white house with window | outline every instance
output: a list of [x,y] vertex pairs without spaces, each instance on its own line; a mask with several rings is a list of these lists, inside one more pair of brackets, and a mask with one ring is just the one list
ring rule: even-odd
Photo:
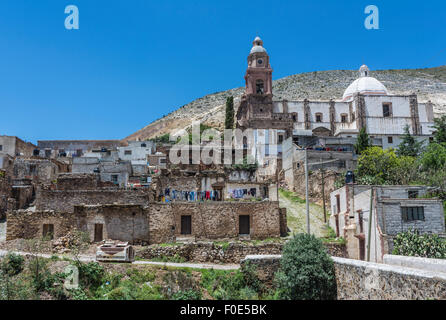
[[[445,226],[443,204],[441,200],[433,198],[424,198],[430,187],[424,186],[375,186],[348,184],[330,194],[331,204],[331,213],[329,224],[338,237],[342,237],[346,240],[349,257],[355,259],[365,260],[370,246],[370,255],[371,261],[382,262],[383,255],[393,251],[393,237],[399,233],[414,229],[421,233],[445,234]],[[370,215],[370,201],[373,187],[372,210]],[[369,233],[369,223],[371,224],[370,245],[368,245]]]

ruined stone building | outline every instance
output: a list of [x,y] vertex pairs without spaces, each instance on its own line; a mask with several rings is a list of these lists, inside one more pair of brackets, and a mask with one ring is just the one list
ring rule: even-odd
[[116,149],[121,146],[123,146],[122,142],[118,140],[42,140],[38,142],[38,148],[40,152],[39,156],[48,158],[67,157],[71,158],[74,157],[81,157],[86,153],[94,149],[98,150],[105,149]]
[[[422,233],[445,234],[445,226],[443,204],[441,200],[424,198],[429,189],[425,186],[373,186],[348,184],[343,187],[331,193],[331,216],[329,222],[338,237],[342,237],[346,240],[349,257],[355,259],[365,260],[367,256],[369,231],[369,223],[371,224],[370,243],[370,261],[381,262],[384,254],[391,254],[393,250],[393,237],[399,233],[414,229]],[[372,202],[372,212],[370,221],[370,202],[372,187],[374,191]]]
[[237,202],[219,201],[192,202],[186,200],[167,203],[156,201],[151,189],[128,190],[110,186],[101,181],[99,174],[64,174],[59,176],[56,184],[39,188],[36,197],[36,207],[32,210],[8,210],[7,240],[48,236],[53,238],[62,236],[74,228],[88,232],[91,241],[98,242],[108,238],[136,243],[146,244],[178,241],[182,239],[194,240],[203,239],[245,238],[260,239],[271,237],[278,237],[286,233],[286,210],[280,209],[277,201],[241,201]]
[[10,157],[23,156],[28,157],[32,156],[36,146],[31,143],[23,141],[17,137],[13,136],[8,136],[2,135],[0,138],[0,156],[5,155],[9,155]]

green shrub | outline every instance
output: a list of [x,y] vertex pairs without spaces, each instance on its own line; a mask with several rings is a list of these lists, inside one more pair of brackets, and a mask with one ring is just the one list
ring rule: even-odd
[[173,294],[172,297],[173,300],[199,300],[203,297],[202,296],[201,292],[197,290],[196,290],[191,289],[183,291],[181,290]]
[[84,288],[95,290],[97,288],[103,283],[103,279],[105,275],[104,269],[99,263],[94,262],[85,263],[79,262],[75,264],[77,265],[79,272],[79,284]]
[[8,253],[4,259],[3,258],[1,269],[5,272],[10,276],[14,276],[17,275],[23,271],[24,267],[24,259],[22,256],[12,253]]
[[411,229],[406,232],[399,233],[394,239],[394,245],[393,254],[397,255],[421,257],[441,259],[446,259],[446,239],[442,239],[437,235],[433,235],[427,234],[421,235],[416,231]]
[[333,262],[327,252],[321,241],[312,235],[304,234],[296,234],[292,240],[285,244],[283,251],[280,267],[276,275],[276,283],[280,298],[288,300],[329,300],[336,299],[337,292]]

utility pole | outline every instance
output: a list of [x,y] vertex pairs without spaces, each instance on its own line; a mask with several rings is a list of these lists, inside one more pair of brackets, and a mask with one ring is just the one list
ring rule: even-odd
[[308,161],[307,148],[305,148],[305,173],[306,193],[306,215],[307,229],[307,233],[310,234],[310,221],[309,202],[309,178],[308,165]]
[[[322,166],[321,171],[321,177],[322,191],[323,209],[324,219],[324,223],[327,223],[326,213],[326,209],[325,192],[325,176],[324,178],[325,171],[324,173],[324,169]],[[321,159],[321,163],[323,167],[323,163]]]
[[367,255],[367,261],[370,261],[370,255],[371,247],[370,249],[371,243],[371,238],[372,222],[372,218],[373,200],[374,191],[373,187],[371,187],[370,202],[369,215],[368,228]]

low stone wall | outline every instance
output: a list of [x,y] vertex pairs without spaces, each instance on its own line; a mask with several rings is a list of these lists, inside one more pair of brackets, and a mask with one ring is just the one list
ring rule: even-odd
[[396,255],[391,255],[385,254],[383,260],[385,264],[418,269],[427,271],[440,272],[446,274],[446,259],[435,259],[419,257],[400,256]]
[[192,243],[165,246],[155,245],[150,246],[136,253],[139,258],[150,259],[164,257],[170,257],[168,258],[178,257],[191,262],[204,262],[237,264],[248,255],[258,254],[280,254],[282,250],[282,243],[266,243],[255,245],[256,244],[240,243],[235,242],[224,244],[216,244],[212,242],[198,242]]
[[[337,285],[338,299],[341,300],[416,300],[437,299],[446,300],[446,275],[443,273],[420,270],[398,266],[388,265],[336,257],[332,257],[334,261]],[[248,264],[255,265],[259,278],[267,283],[271,283],[275,273],[279,269],[281,255],[274,256],[248,256],[241,262],[242,270]]]
[[[174,258],[180,258],[185,261],[194,262],[229,263],[237,264],[247,256],[254,255],[264,257],[263,255],[280,255],[285,241],[281,242],[263,243],[258,244],[247,242],[230,242],[223,244],[212,242],[197,242],[181,244],[161,245],[153,245],[143,248],[141,251],[137,252],[137,256],[144,259],[151,259],[163,257]],[[338,254],[345,257],[346,255],[345,245],[333,243],[326,243],[325,245],[330,255],[334,255]]]

